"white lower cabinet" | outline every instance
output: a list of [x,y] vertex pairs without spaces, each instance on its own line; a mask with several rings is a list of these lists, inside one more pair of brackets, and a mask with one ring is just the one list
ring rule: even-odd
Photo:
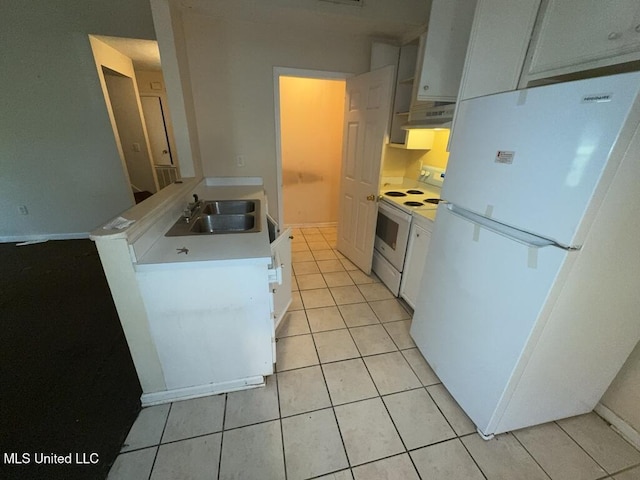
[[148,403],[167,399],[171,400],[241,388],[246,385],[263,383],[263,377],[273,373],[272,339],[274,330],[271,313],[270,268],[265,262],[238,261],[234,262],[199,262],[194,264],[168,265],[164,268],[138,271],[136,275],[147,313],[151,333],[163,372],[167,391],[156,399],[149,395]]
[[431,223],[427,220],[418,224],[414,221],[411,226],[405,262],[404,270],[400,287],[400,296],[414,309],[417,298],[423,273],[431,235]]
[[287,228],[284,232],[271,241],[272,267],[277,272],[277,278],[270,285],[273,298],[273,311],[272,315],[274,323],[274,329],[278,327],[292,301],[291,287],[292,277],[292,265],[291,242],[293,237],[291,235],[291,229]]

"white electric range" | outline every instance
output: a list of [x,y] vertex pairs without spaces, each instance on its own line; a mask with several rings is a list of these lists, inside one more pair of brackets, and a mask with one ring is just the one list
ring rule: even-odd
[[444,179],[444,170],[433,167],[426,167],[423,171],[428,174],[422,176],[426,181],[416,183],[416,186],[410,188],[389,186],[381,191],[378,207],[378,214],[373,262],[373,270],[387,287],[397,296],[399,292],[413,215],[419,215],[434,219],[437,206],[440,200],[440,189]]

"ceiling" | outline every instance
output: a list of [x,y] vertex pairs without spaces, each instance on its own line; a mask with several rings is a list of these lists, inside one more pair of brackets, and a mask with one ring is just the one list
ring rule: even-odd
[[[363,35],[381,39],[385,38],[402,43],[418,36],[426,27],[430,10],[431,0],[172,0],[183,11],[215,17],[221,20],[232,21],[254,22],[272,25],[279,28],[293,27],[338,33],[345,35]],[[157,71],[161,70],[160,56],[157,41],[95,35],[101,40],[132,59],[135,69]]]
[[134,65],[134,69],[139,70],[161,71],[160,55],[157,42],[153,40],[145,40],[97,35],[93,35],[97,38],[106,43],[123,54],[132,59]]
[[254,22],[273,25],[281,28],[294,27],[346,34],[363,35],[379,38],[390,38],[401,42],[413,39],[426,29],[432,0],[171,0],[184,10],[225,20]]

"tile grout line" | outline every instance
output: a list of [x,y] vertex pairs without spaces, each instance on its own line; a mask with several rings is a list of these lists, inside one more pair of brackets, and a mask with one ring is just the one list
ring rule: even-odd
[[548,478],[549,480],[553,480],[551,476],[535,457],[526,447],[520,440],[513,432],[514,431],[505,432],[505,433],[509,433],[531,458],[535,463],[542,471]]
[[[278,381],[277,374],[280,372],[274,372],[274,376],[276,376],[276,392],[278,408],[278,421],[280,425],[281,440],[282,444],[283,464],[284,472],[285,476],[285,480],[287,480],[287,476],[286,455],[285,446],[282,417],[280,402],[280,391],[279,393],[280,386],[280,382]],[[273,421],[272,419],[268,421]]]
[[322,367],[323,364],[320,357],[315,340],[312,334],[312,339],[313,343],[319,363],[319,367],[321,372],[327,394],[329,398],[330,408],[331,408],[338,432],[342,443],[343,449],[347,463],[347,468],[351,471],[351,461],[350,461],[340,426],[335,409],[335,406],[326,379],[325,373]]
[[480,472],[483,477],[488,480],[488,477],[475,458],[471,453],[466,445],[462,440],[462,436],[463,437],[474,435],[477,435],[477,431],[472,433],[457,437],[460,443],[474,463]]
[[151,469],[149,473],[148,480],[150,480],[154,470],[159,452],[160,447],[162,444],[162,439],[164,435],[168,422],[169,417],[173,406],[173,402],[171,402],[167,414],[159,441],[156,447],[156,451],[154,456],[154,460],[153,460]]
[[[396,424],[393,419],[383,398],[379,388],[370,372],[369,367],[363,358],[362,360],[365,368],[368,374],[371,379],[375,389],[382,404],[400,440],[406,454],[410,457],[408,454],[408,450]],[[414,464],[413,466],[417,473],[420,478],[421,478]],[[412,465],[414,461],[411,459]]]
[[[429,385],[423,385],[423,387],[429,397],[439,412],[445,420],[455,435],[455,437],[451,439],[445,440],[446,441],[457,439],[462,446],[465,450],[483,477],[487,480],[488,478],[487,476],[462,440],[460,439],[465,436],[473,435],[477,432],[473,432],[469,434],[461,435],[457,432],[453,425],[431,393],[427,387],[435,385],[443,385],[442,382]],[[418,351],[422,357],[422,355],[418,348]],[[410,363],[409,366],[413,369]],[[414,369],[414,373],[417,375]],[[419,379],[422,384],[423,382]],[[425,358],[425,363],[427,363]]]
[[[601,468],[609,476],[613,475],[590,454],[571,434],[556,421],[552,422],[557,425],[579,448]],[[603,477],[606,478],[608,477]]]
[[221,432],[220,449],[218,459],[218,468],[217,479],[220,480],[221,470],[222,455],[224,440],[225,426],[227,409],[228,401],[228,395],[226,392],[224,395],[224,405]]
[[[376,323],[374,324],[359,325],[352,327],[347,326],[343,328],[331,328],[324,330],[319,330],[315,331],[311,330],[311,328],[309,332],[300,333],[278,337],[282,339],[302,336],[312,334],[322,333],[341,330],[349,329],[349,330],[380,325],[384,326],[385,323]],[[400,350],[404,351],[413,349],[418,348],[415,346],[411,346],[400,348],[396,347],[396,350]],[[393,321],[385,324],[396,323],[397,322]],[[292,312],[301,311],[303,310],[295,310]],[[388,335],[388,332],[385,327],[385,331]],[[319,307],[322,308],[329,308],[327,307]],[[354,305],[353,303],[348,305]],[[405,319],[400,321],[406,321]],[[314,308],[309,310],[314,310]],[[391,335],[389,335],[392,340]]]

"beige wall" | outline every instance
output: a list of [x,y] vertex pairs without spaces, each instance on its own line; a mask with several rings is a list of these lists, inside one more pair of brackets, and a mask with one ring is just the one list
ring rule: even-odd
[[636,431],[640,434],[640,342],[635,348],[601,400],[601,403],[612,411]]
[[284,208],[284,225],[295,225],[337,222],[342,149],[345,84],[345,80],[328,80],[308,78],[280,77],[280,105],[282,173],[282,188]]
[[[0,103],[2,107],[0,118],[0,241],[16,241],[35,237],[62,238],[82,236],[127,208],[133,203],[118,153],[92,55],[88,34],[94,34],[146,39],[155,39],[149,0],[60,0],[55,2],[47,1],[11,1],[2,3],[0,57],[7,68],[0,68]],[[27,205],[29,215],[19,215],[18,205]]]
[[[172,159],[175,166],[179,167],[178,151],[175,140],[173,124],[167,96],[165,83],[162,71],[148,71],[135,69],[135,73],[139,92],[141,96],[149,95],[153,96],[157,96],[161,98],[163,113]],[[161,89],[152,88],[159,85]]]
[[431,150],[427,151],[421,150],[405,150],[387,146],[385,152],[382,175],[385,177],[402,177],[413,180],[416,180],[420,174],[420,169],[422,165],[426,165],[446,169],[449,154],[446,150],[450,133],[450,129],[435,130],[433,144]]
[[431,150],[426,153],[420,160],[426,165],[446,169],[449,156],[449,152],[446,151],[450,133],[450,129],[444,129],[442,130],[436,130],[435,132],[433,145]]
[[[205,176],[262,176],[269,199],[270,213],[276,218],[278,213],[275,133],[274,66],[351,73],[368,72],[371,40],[367,37],[325,32],[294,25],[286,29],[274,27],[268,24],[218,20],[205,15],[185,14],[183,18],[203,172]],[[244,157],[245,167],[238,166],[236,158],[240,155]]]

